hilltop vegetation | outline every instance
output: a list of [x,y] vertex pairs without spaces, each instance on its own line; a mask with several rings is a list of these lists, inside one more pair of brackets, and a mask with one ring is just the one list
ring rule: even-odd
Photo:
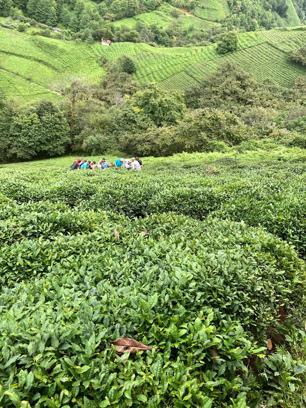
[[118,0],[114,1],[64,0],[6,0],[1,3],[0,16],[13,16],[30,23],[34,20],[49,26],[60,26],[70,31],[74,38],[80,37],[84,40],[100,39],[102,37],[118,41],[146,42],[167,45],[180,45],[210,41],[216,39],[219,33],[234,27],[244,30],[251,31],[261,28],[269,29],[274,27],[295,26],[301,24],[305,17],[305,0],[244,0],[240,1],[232,0],[170,0],[166,1],[158,0]]
[[[285,0],[227,1],[223,0],[213,1],[184,0],[160,1],[119,0],[113,1],[58,1],[6,0],[1,3],[0,14],[6,17],[1,19],[0,69],[1,73],[0,88],[7,97],[14,97],[15,101],[32,102],[47,99],[55,102],[60,101],[63,88],[76,77],[83,78],[90,84],[98,83],[108,68],[107,64],[125,56],[132,58],[137,68],[134,76],[141,85],[154,83],[167,90],[185,91],[208,77],[226,62],[234,63],[253,75],[259,81],[269,80],[281,86],[290,87],[298,77],[305,74],[305,69],[299,60],[287,57],[305,45],[306,33],[304,29],[257,31],[250,33],[240,33],[237,38],[237,48],[225,55],[218,54],[218,44],[229,30],[249,31],[263,28],[282,27],[301,24],[304,18],[305,6],[304,0]],[[97,43],[102,38],[114,41],[111,47],[103,47]],[[187,44],[195,44],[198,46],[178,47]]]

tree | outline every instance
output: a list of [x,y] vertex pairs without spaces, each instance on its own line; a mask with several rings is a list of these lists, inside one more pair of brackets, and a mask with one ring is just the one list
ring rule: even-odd
[[37,152],[40,148],[40,141],[43,131],[38,115],[34,112],[23,111],[18,114],[14,117],[12,125],[10,130],[9,139],[8,158],[11,160],[27,160],[35,158],[37,156]]
[[5,17],[9,16],[12,8],[13,4],[12,0],[0,0],[0,16],[4,16]]
[[234,145],[238,144],[248,136],[248,129],[240,120],[237,116],[231,113],[216,109],[202,109],[191,112],[178,126],[177,132],[181,139],[185,141],[185,145],[186,151],[204,151],[211,150],[212,144],[216,141],[222,141],[229,145]]
[[306,66],[306,46],[303,47],[290,53],[289,56],[290,60],[301,65]]
[[15,112],[8,106],[2,106],[0,117],[0,148],[1,156],[9,160],[27,160],[39,157],[40,158],[51,157],[60,155],[64,153],[69,141],[69,130],[67,122],[61,110],[50,102],[41,102],[38,106]]
[[91,96],[91,90],[86,83],[82,82],[79,78],[73,78],[68,86],[66,82],[55,85],[56,90],[61,93],[65,97],[66,101],[66,106],[65,106],[67,118],[70,130],[70,147],[73,148],[75,141],[76,136],[79,135],[82,130],[82,126],[81,122],[84,120],[83,116],[78,114],[78,108],[81,102],[85,100],[86,102]]
[[26,12],[28,0],[13,0],[14,6],[19,8],[20,9],[24,12]]
[[126,73],[121,71],[116,64],[113,64],[108,67],[108,72],[105,76],[100,86],[95,89],[95,96],[101,101],[105,103],[109,106],[114,105],[123,105],[124,103],[125,97],[128,97],[132,95],[138,90],[139,86],[134,80],[132,76]]
[[27,5],[27,9],[29,16],[33,18],[39,22],[47,24],[52,26],[56,25],[57,21],[57,15],[56,4],[55,0],[29,0],[28,4]]
[[288,9],[288,5],[286,0],[270,0],[272,9],[274,11],[283,18],[286,18],[287,16]]
[[120,59],[119,63],[122,71],[130,75],[134,74],[136,71],[137,70],[136,65],[132,59],[126,56],[125,56]]
[[238,38],[237,34],[233,32],[229,32],[229,33],[224,34],[221,39],[217,46],[217,52],[220,54],[225,54],[231,52],[236,51],[238,47]]
[[2,92],[0,92],[0,162],[5,161],[9,157],[8,152],[9,154],[10,139],[9,134],[10,136],[10,130],[14,116],[14,111],[12,106],[8,104]]
[[249,107],[246,111],[242,113],[241,118],[243,122],[247,125],[252,127],[256,129],[256,134],[259,136],[266,136],[270,134],[276,127],[276,121],[278,113],[275,109],[271,108],[264,107],[260,107],[254,106],[256,107]]
[[131,99],[131,103],[135,109],[139,109],[153,121],[158,127],[169,124],[174,124],[178,122],[178,120],[182,118],[186,108],[184,101],[181,95],[173,93],[168,93],[154,87],[151,87],[142,91],[138,91]]
[[59,16],[59,21],[65,26],[70,28],[71,26],[71,22],[73,15],[73,13],[69,10],[68,6],[64,5],[63,6],[60,11]]
[[68,123],[62,111],[57,107],[50,102],[46,102],[42,101],[36,108],[35,111],[40,121],[42,132],[40,136],[40,147],[37,151],[37,154],[42,157],[49,157],[58,156],[64,154],[68,145],[70,140],[69,135],[69,128]]
[[185,141],[177,136],[176,128],[173,126],[166,126],[161,128],[149,127],[145,132],[129,133],[125,135],[122,138],[120,145],[120,149],[125,152],[132,155],[147,156],[167,156],[184,151],[185,145]]
[[260,97],[258,84],[254,78],[234,64],[226,63],[220,67],[217,71],[200,85],[186,92],[186,97],[187,105],[192,108],[209,107],[223,107],[231,110],[235,109],[235,106],[255,105]]

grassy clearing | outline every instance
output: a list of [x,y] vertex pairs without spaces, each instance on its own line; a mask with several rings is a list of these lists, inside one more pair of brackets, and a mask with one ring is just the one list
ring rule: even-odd
[[287,20],[290,26],[295,26],[301,24],[301,21],[299,17],[295,8],[292,0],[287,0],[288,9],[287,14]]
[[214,21],[221,21],[225,19],[229,14],[230,12],[227,0],[203,0],[199,2],[199,6],[197,7],[195,11],[195,15],[205,20]]

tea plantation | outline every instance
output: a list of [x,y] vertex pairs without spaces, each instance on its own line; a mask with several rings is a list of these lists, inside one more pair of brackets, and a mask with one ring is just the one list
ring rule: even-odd
[[47,99],[58,102],[61,98],[59,88],[77,78],[84,80],[89,83],[98,84],[105,72],[105,66],[101,66],[101,58],[110,63],[125,55],[133,59],[137,68],[135,79],[142,85],[153,83],[158,84],[161,88],[182,91],[194,86],[208,77],[226,62],[233,62],[262,82],[269,80],[282,87],[290,87],[298,77],[306,75],[306,69],[301,66],[290,61],[288,57],[289,52],[300,48],[306,42],[306,32],[305,27],[294,29],[259,31],[239,34],[239,46],[237,51],[228,55],[220,56],[216,51],[216,45],[166,48],[167,47],[153,47],[147,44],[135,43],[114,43],[109,47],[104,47],[97,43],[90,44],[59,40],[19,32],[0,27],[1,42],[0,47],[0,90],[8,97],[25,103]]
[[[263,142],[222,153],[181,154],[168,158],[146,158],[142,172],[133,173],[108,170],[103,172],[68,170],[73,157],[2,166],[0,173],[0,407],[206,407],[304,407],[303,390],[306,369],[302,353],[305,272],[303,258],[305,254],[305,151]],[[131,337],[152,347],[152,351],[117,354],[111,342],[120,337]]]

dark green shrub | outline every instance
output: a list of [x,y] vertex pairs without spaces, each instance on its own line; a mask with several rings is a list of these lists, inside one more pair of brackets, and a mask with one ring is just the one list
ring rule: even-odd
[[25,32],[29,26],[27,24],[23,23],[19,23],[17,29],[19,32]]
[[137,70],[137,68],[135,62],[130,58],[125,56],[120,59],[120,66],[122,71],[126,73],[131,75],[135,73]]
[[173,212],[190,216],[195,218],[202,219],[206,218],[209,213],[219,208],[226,196],[226,192],[219,192],[212,188],[201,188],[175,187],[165,189],[155,194],[148,204],[149,213],[156,213]]
[[144,182],[139,178],[134,181],[130,180],[128,184],[125,179],[121,180],[114,180],[98,190],[95,195],[88,200],[85,204],[81,204],[81,206],[88,209],[113,211],[121,213],[133,218],[134,217],[142,217],[146,215],[150,212],[149,206],[149,202],[152,196],[157,192],[160,186],[156,183],[149,183]]
[[293,139],[289,141],[288,146],[293,147],[299,147],[303,149],[306,149],[306,136],[304,135],[298,135],[293,138]]
[[214,213],[214,216],[236,220],[243,220],[248,224],[254,226],[262,226],[272,233],[295,246],[301,255],[305,255],[306,244],[305,239],[305,221],[304,223],[305,208],[303,194],[298,195],[289,191],[273,193],[268,185],[259,189],[254,186],[253,192],[251,189],[242,191],[229,198],[227,202],[224,202],[220,210]]
[[303,47],[299,49],[291,52],[289,55],[290,60],[296,63],[298,63],[304,66],[306,66],[306,47]]
[[238,46],[238,38],[237,34],[233,32],[229,32],[229,33],[224,34],[221,39],[217,46],[217,52],[220,54],[224,54],[232,52],[237,50]]

